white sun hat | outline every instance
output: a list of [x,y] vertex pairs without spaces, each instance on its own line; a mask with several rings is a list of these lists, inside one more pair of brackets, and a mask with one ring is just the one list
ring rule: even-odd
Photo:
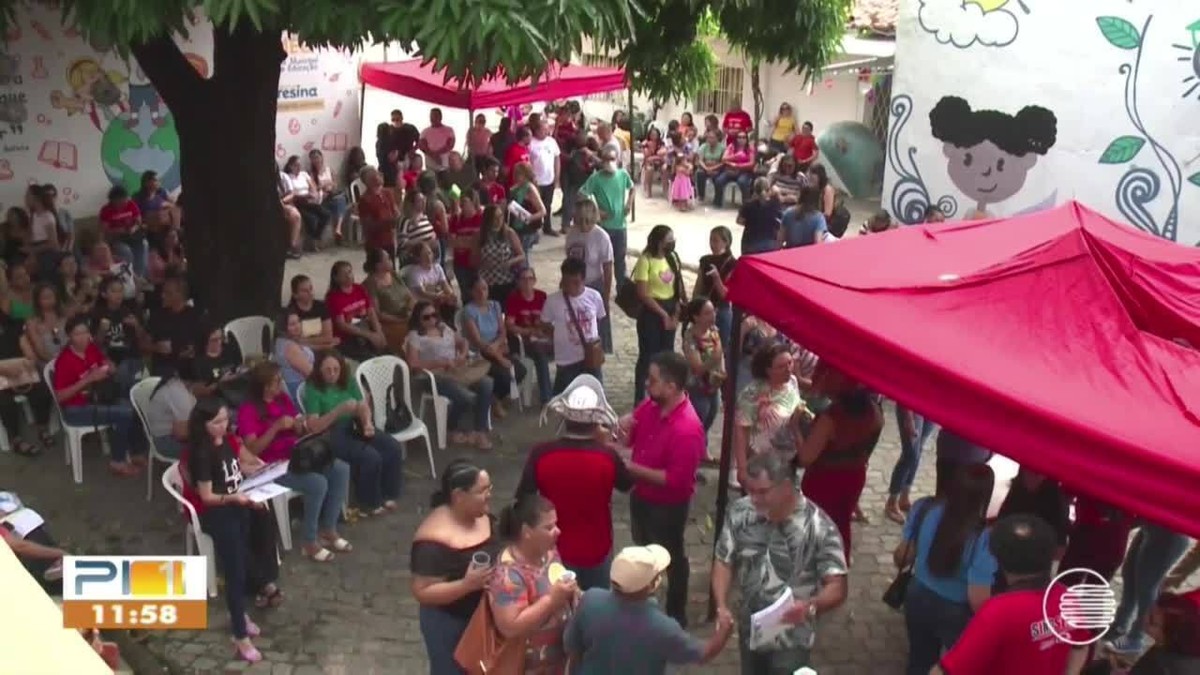
[[591,375],[583,374],[575,378],[562,393],[550,400],[544,408],[539,423],[544,426],[547,420],[547,414],[553,412],[566,421],[584,424],[598,424],[606,426],[614,426],[618,420],[618,416],[608,403],[601,382]]

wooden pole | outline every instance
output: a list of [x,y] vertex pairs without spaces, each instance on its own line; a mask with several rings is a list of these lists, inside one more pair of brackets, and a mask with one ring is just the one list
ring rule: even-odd
[[[744,314],[740,307],[732,305],[732,326],[730,339],[731,343],[726,354],[726,371],[728,375],[722,390],[723,415],[721,454],[719,464],[719,478],[713,536],[714,549],[712,558],[715,562],[715,543],[722,533],[730,490],[729,479],[732,468],[732,443],[735,420],[736,396],[738,389],[738,368],[742,346],[741,326]],[[715,616],[716,606],[710,583],[710,590],[708,619],[712,620]]]

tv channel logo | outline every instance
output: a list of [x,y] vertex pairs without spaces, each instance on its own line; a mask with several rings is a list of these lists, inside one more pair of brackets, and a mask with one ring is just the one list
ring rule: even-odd
[[[1060,641],[1075,646],[1087,646],[1100,640],[1105,632],[1115,621],[1117,606],[1115,594],[1107,579],[1093,570],[1085,568],[1074,568],[1058,574],[1043,595],[1043,617],[1047,628]],[[1057,600],[1059,621],[1051,619],[1051,592],[1059,583],[1068,587]],[[1073,638],[1070,634],[1071,630],[1088,631],[1090,637],[1084,640]],[[1078,582],[1070,586],[1063,582],[1069,578]]]
[[208,561],[204,556],[68,556],[63,559],[63,600],[203,600],[207,599]]

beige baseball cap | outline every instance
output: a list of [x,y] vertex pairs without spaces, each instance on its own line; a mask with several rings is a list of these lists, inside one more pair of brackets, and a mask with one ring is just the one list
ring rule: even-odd
[[623,548],[613,561],[610,570],[610,580],[617,589],[625,593],[636,593],[645,589],[671,564],[671,557],[668,551],[660,545],[653,544],[646,546],[634,546]]

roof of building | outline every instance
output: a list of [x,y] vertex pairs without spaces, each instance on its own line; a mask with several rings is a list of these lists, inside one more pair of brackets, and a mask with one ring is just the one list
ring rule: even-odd
[[852,12],[850,28],[885,36],[894,36],[900,4],[899,0],[856,0]]

